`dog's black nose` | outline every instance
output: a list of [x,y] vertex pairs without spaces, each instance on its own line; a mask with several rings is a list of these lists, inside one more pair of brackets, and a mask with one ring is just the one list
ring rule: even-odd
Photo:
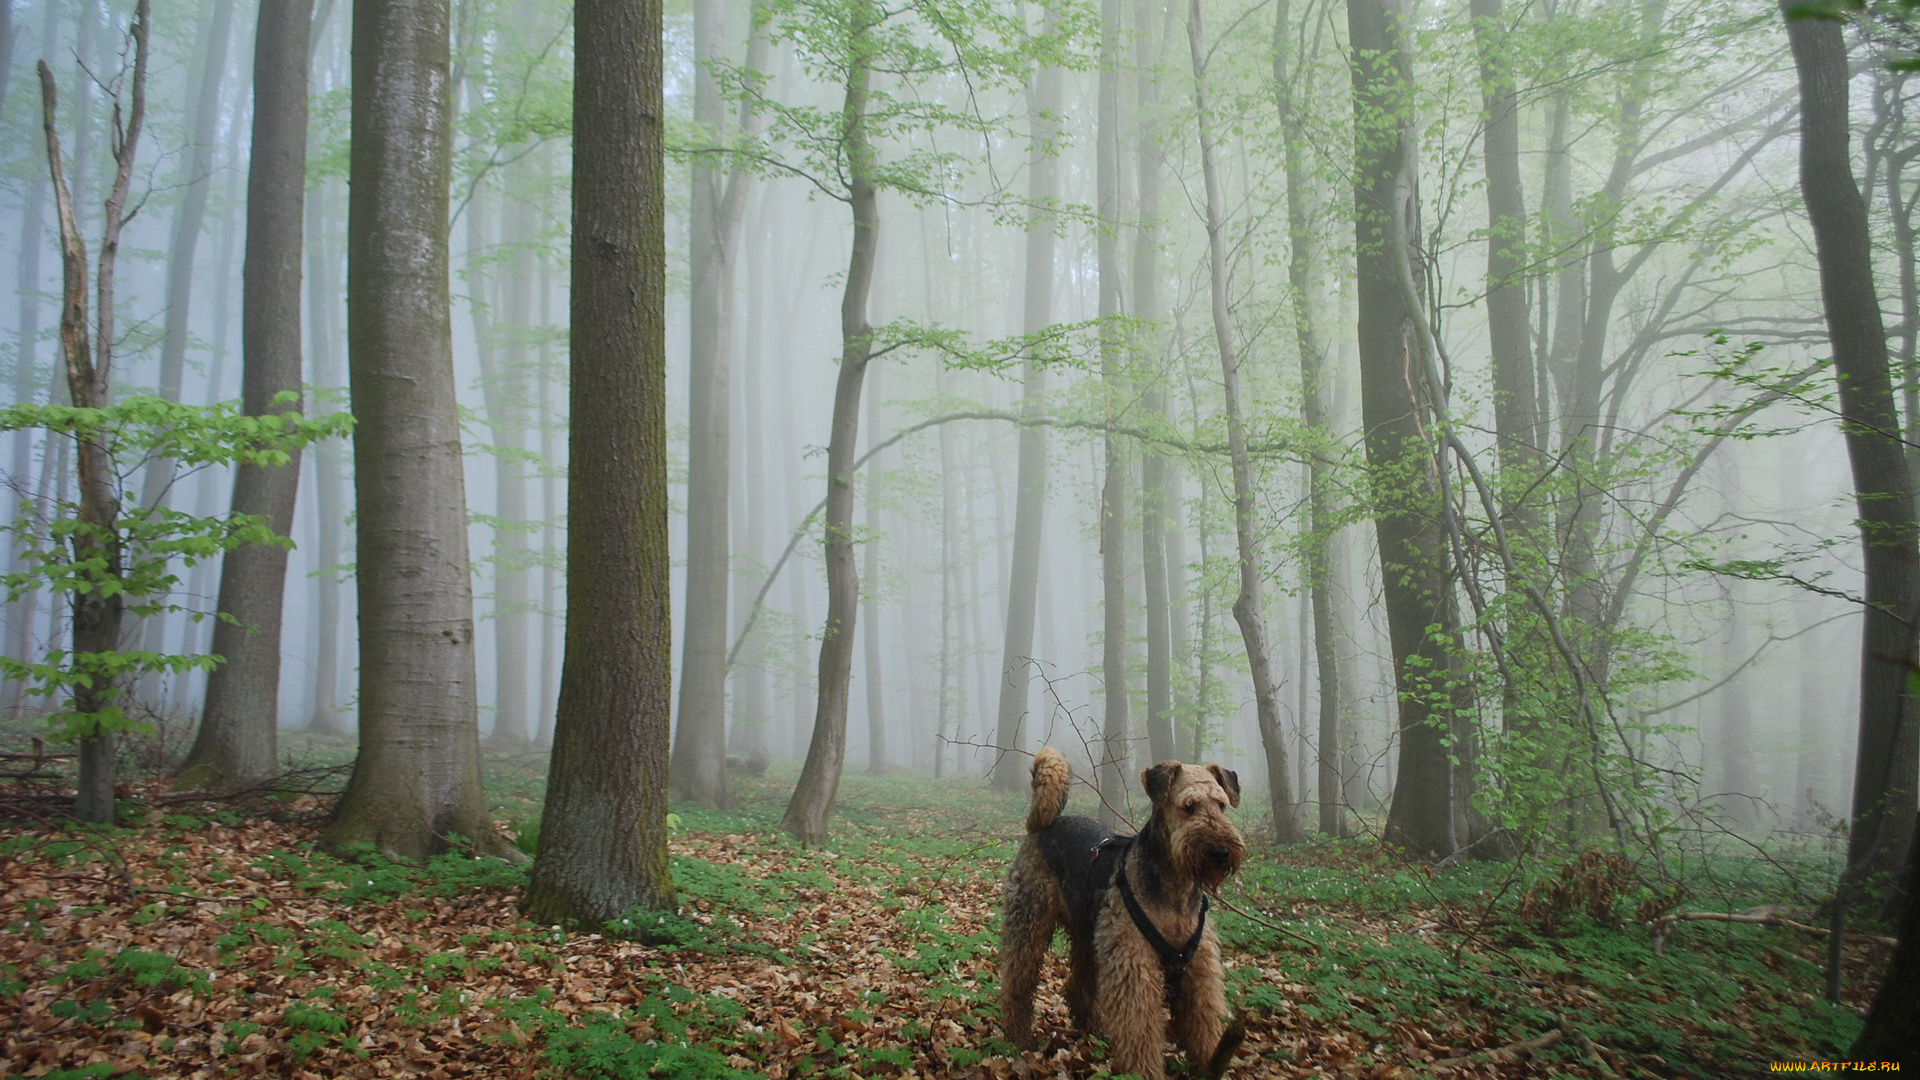
[[1229,863],[1231,859],[1231,850],[1225,846],[1213,846],[1208,853],[1209,857],[1216,866],[1223,866]]

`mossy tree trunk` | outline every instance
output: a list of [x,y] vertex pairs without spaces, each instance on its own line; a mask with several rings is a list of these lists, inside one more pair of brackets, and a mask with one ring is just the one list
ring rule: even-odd
[[360,746],[351,778],[322,843],[331,849],[367,842],[396,857],[420,859],[448,849],[456,834],[482,853],[514,852],[490,825],[480,784],[477,696],[464,472],[451,343],[448,265],[451,106],[449,0],[357,0],[354,7],[348,258],[348,339],[354,438],[357,594],[360,629]]
[[671,681],[665,335],[665,221],[661,9],[658,0],[579,0],[575,17],[574,140],[566,639],[541,839],[526,901],[527,914],[538,921],[598,928],[636,908],[668,909],[674,900],[666,836]]

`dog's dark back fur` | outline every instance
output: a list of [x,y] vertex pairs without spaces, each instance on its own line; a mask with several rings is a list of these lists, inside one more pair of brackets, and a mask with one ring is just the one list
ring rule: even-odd
[[1068,934],[1074,943],[1090,946],[1095,920],[1107,889],[1111,887],[1121,847],[1134,839],[1116,832],[1093,819],[1074,815],[1065,815],[1056,819],[1052,825],[1033,835],[1049,868],[1060,885],[1068,912]]

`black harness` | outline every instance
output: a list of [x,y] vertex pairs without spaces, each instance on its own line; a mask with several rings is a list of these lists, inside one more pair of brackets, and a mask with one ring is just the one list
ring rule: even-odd
[[[1165,1000],[1170,1007],[1180,996],[1184,978],[1202,940],[1210,902],[1204,893],[1196,889],[1200,904],[1198,922],[1192,936],[1183,948],[1176,948],[1164,937],[1139,903],[1124,872],[1126,855],[1131,845],[1131,838],[1114,838],[1100,845],[1103,849],[1110,844],[1119,848],[1114,872],[1122,900],[1135,926],[1160,957],[1163,974]],[[1100,852],[1096,849],[1096,861]]]

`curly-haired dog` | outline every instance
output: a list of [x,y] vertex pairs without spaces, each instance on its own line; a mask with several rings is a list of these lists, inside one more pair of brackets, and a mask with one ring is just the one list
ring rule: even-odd
[[1221,767],[1164,762],[1141,773],[1153,809],[1138,836],[1120,835],[1089,818],[1061,815],[1073,774],[1065,756],[1049,746],[1034,757],[1027,834],[1004,882],[1000,1001],[1003,1027],[1016,1046],[1032,1046],[1033,995],[1056,928],[1067,928],[1071,961],[1066,996],[1074,1025],[1109,1039],[1112,1069],[1158,1080],[1164,1076],[1163,1005],[1171,1011],[1171,1034],[1197,1071],[1216,1077],[1224,1071],[1244,1033],[1228,1028],[1219,944],[1207,917],[1208,897],[1245,859],[1245,841],[1225,813],[1241,799],[1237,774]]

